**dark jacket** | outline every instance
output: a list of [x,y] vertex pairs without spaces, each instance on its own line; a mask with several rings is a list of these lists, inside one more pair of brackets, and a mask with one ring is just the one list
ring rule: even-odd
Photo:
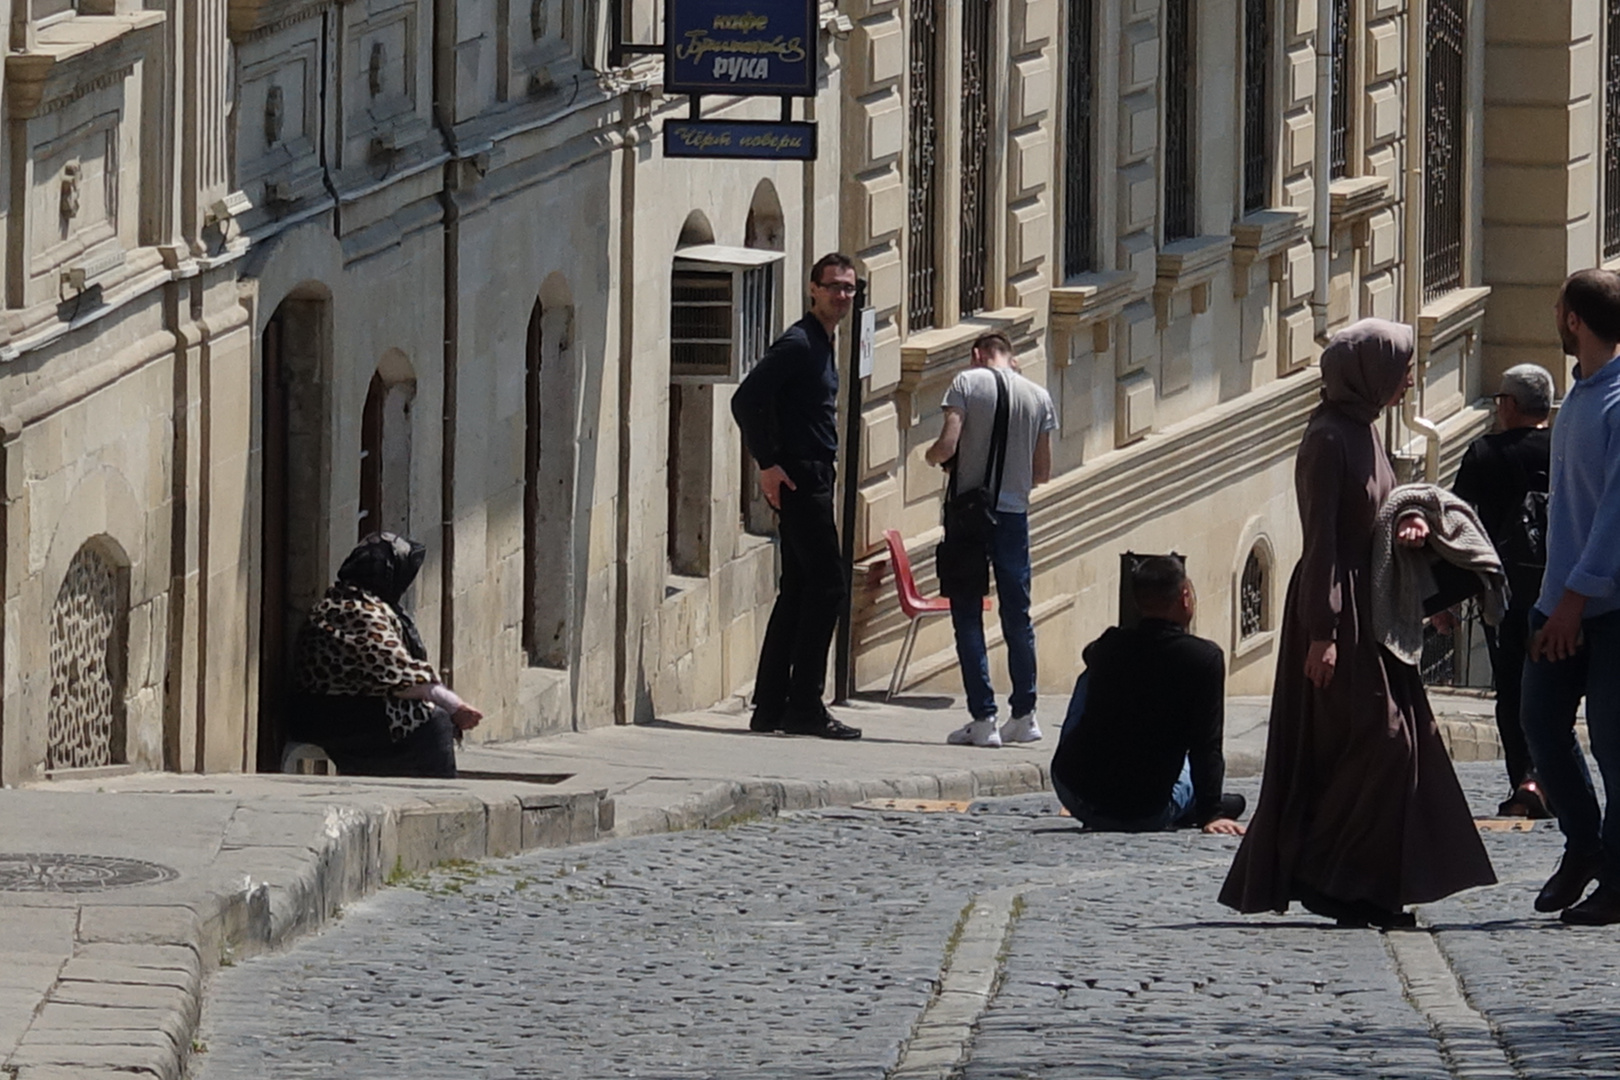
[[[1505,533],[1520,512],[1526,492],[1546,493],[1549,489],[1551,430],[1544,428],[1519,428],[1483,436],[1475,440],[1464,454],[1453,488],[1455,494],[1475,507],[1493,543],[1502,549]],[[1513,566],[1506,566],[1512,607],[1526,609],[1535,603],[1540,591],[1543,567]]]
[[789,462],[818,462],[831,465],[836,459],[838,373],[833,345],[819,319],[809,313],[788,329],[771,345],[732,397],[731,409],[751,455],[762,469]]
[[1220,647],[1168,621],[1149,618],[1132,629],[1110,628],[1083,651],[1088,688],[1083,716],[1058,748],[1051,771],[1079,800],[1110,818],[1128,819],[1145,817],[1164,811],[1185,759],[1189,759],[1194,790],[1193,816],[1200,826],[1217,817],[1224,775],[1224,655]]

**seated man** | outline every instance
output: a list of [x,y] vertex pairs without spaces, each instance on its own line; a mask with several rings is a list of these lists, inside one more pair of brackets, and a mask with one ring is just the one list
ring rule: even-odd
[[1224,657],[1220,646],[1187,633],[1196,605],[1194,590],[1179,559],[1154,556],[1137,565],[1130,584],[1142,620],[1134,629],[1110,628],[1082,652],[1087,667],[1077,682],[1051,769],[1053,786],[1064,806],[1089,830],[1140,832],[1195,825],[1207,833],[1242,835],[1244,829],[1236,820],[1246,806],[1242,795],[1223,794]]

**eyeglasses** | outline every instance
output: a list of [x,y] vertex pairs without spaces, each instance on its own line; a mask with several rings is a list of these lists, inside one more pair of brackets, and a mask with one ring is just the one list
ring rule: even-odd
[[816,286],[837,295],[853,295],[857,290],[857,286],[852,283],[837,282],[825,283],[816,282]]

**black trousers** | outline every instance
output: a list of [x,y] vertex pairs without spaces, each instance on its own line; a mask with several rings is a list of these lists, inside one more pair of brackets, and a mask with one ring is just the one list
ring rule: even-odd
[[781,570],[778,596],[771,615],[761,649],[754,693],[754,706],[768,716],[820,710],[825,686],[828,651],[845,593],[845,570],[833,510],[833,466],[817,462],[782,462],[782,466],[797,486],[796,490],[782,487],[778,515]]
[[457,775],[455,753],[455,725],[446,711],[434,705],[431,718],[402,739],[392,740],[382,697],[347,697],[297,694],[293,699],[286,727],[290,738],[321,746],[342,775],[359,776],[456,779]]
[[1532,769],[1531,758],[1521,723],[1522,684],[1528,637],[1530,613],[1535,597],[1531,595],[1530,602],[1521,607],[1516,605],[1508,608],[1499,627],[1485,627],[1487,645],[1492,665],[1496,697],[1495,714],[1510,785],[1515,788],[1530,778]]

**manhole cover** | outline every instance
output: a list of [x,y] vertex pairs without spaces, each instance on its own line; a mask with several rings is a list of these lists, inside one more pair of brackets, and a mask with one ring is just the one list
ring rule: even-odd
[[128,886],[144,885],[173,880],[179,876],[176,870],[156,863],[121,857],[51,853],[0,853],[0,892],[44,892],[77,893],[97,892]]

